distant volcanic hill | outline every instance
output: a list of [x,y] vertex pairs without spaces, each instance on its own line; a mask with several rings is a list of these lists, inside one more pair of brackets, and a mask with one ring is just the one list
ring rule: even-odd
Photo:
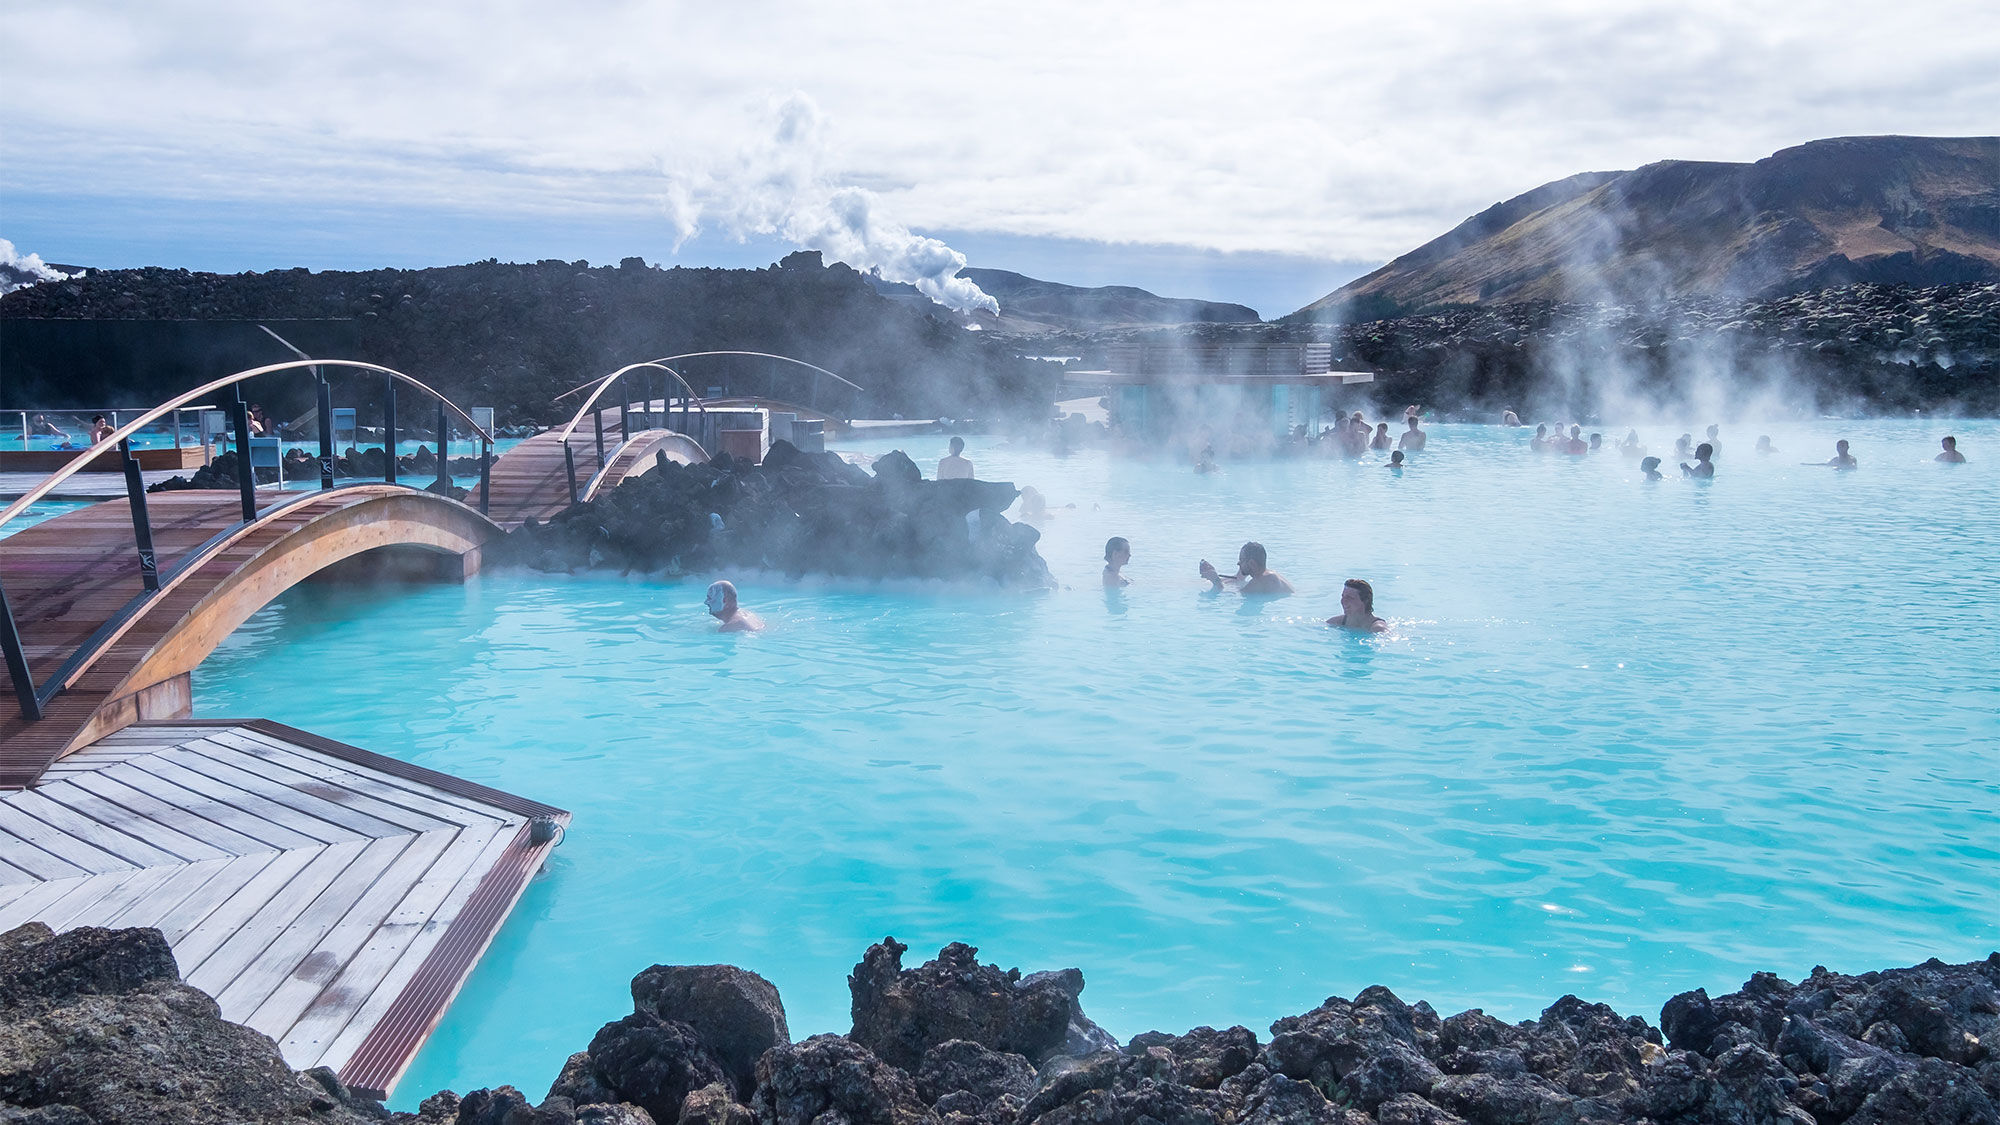
[[2000,281],[2000,137],[1940,138],[1887,136],[1827,139],[1786,149],[1755,163],[1664,161],[1630,171],[1584,173],[1545,185],[1476,214],[1449,232],[1300,310],[1299,319],[1385,317],[1444,306],[1544,301],[1648,304],[1687,297],[1759,298],[1856,283],[1921,286]]
[[1037,336],[1197,324],[1259,324],[1259,312],[1245,305],[1160,296],[1143,289],[1126,286],[1081,287],[1033,278],[1007,270],[962,267],[957,274],[972,281],[1001,304],[998,317],[982,312],[974,316],[944,313],[910,286],[872,278],[877,291],[941,315],[949,315],[1006,335]]

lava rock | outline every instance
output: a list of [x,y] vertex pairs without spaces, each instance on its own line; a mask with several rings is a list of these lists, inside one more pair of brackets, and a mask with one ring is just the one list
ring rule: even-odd
[[952,1039],[969,1040],[996,1051],[1020,1054],[1037,1067],[1052,1056],[1094,1044],[1115,1048],[1115,1043],[1083,1014],[1077,999],[1085,984],[1080,970],[1038,973],[1024,979],[1019,971],[978,964],[976,948],[960,943],[949,943],[934,959],[913,970],[903,970],[900,957],[908,948],[891,937],[869,948],[849,978],[854,1039],[891,1064],[915,1071],[931,1048]]
[[782,1001],[775,986],[757,974],[727,965],[681,966],[655,965],[636,975],[630,984],[636,1012],[664,1020],[679,1021],[692,1029],[729,1076],[735,1090],[745,1098],[754,1087],[757,1059],[771,1047],[791,1042]]
[[169,948],[158,930],[81,928],[57,936],[42,923],[29,923],[0,936],[0,1105],[42,1125],[73,1119],[124,1125],[182,1125],[194,1114],[253,1125],[305,1122],[351,1125],[382,1120],[380,1105],[291,1071],[268,1036],[223,1020],[212,998],[182,983]]
[[1010,1094],[1024,1103],[1035,1094],[1036,1072],[1025,1057],[1018,1054],[994,1051],[970,1040],[950,1040],[930,1048],[924,1056],[917,1077],[919,1095],[924,1101],[935,1106],[946,1096],[957,1093],[970,1093],[982,1108]]
[[[715,1083],[689,1093],[682,1105],[677,1125],[752,1125],[755,1117],[746,1106],[737,1101],[725,1084]],[[753,1073],[751,1084],[755,1081]]]
[[1152,1047],[1162,1047],[1172,1055],[1182,1080],[1195,1088],[1216,1089],[1225,1081],[1246,1069],[1259,1056],[1259,1045],[1255,1034],[1241,1025],[1221,1031],[1202,1025],[1178,1036],[1157,1032],[1147,1032],[1133,1038],[1126,1048],[1127,1053],[1138,1054]]
[[596,1079],[620,1101],[630,1102],[646,1110],[657,1122],[678,1120],[684,1099],[693,1091],[714,1083],[730,1083],[727,1073],[694,1030],[686,1024],[637,1012],[600,1028],[587,1051]]
[[845,1037],[819,1034],[800,1043],[775,1046],[759,1060],[752,1108],[760,1125],[831,1125],[834,1121],[859,1125],[921,1125],[934,1121],[909,1074],[877,1057],[865,1047]]

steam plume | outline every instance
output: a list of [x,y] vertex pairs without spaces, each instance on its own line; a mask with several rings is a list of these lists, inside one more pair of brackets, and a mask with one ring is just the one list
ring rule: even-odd
[[0,239],[0,296],[44,281],[65,280],[78,275],[63,272],[48,266],[37,254],[19,255],[14,244],[7,239]]
[[998,311],[998,302],[969,280],[956,275],[966,264],[965,256],[939,240],[920,236],[881,212],[880,197],[865,188],[838,184],[825,170],[827,147],[825,119],[814,102],[797,91],[776,106],[772,131],[719,168],[691,176],[670,174],[665,204],[682,244],[699,232],[706,212],[736,237],[775,234],[805,249],[816,249],[859,270],[877,272],[886,280],[911,284],[934,301],[960,311]]

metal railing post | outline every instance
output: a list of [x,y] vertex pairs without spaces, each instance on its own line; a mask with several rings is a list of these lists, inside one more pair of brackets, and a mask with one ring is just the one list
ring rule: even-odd
[[319,449],[320,487],[322,491],[334,488],[335,458],[330,384],[322,374],[319,380],[317,391],[317,402]]
[[387,381],[387,396],[385,402],[385,483],[396,483],[398,466],[396,453],[397,439],[396,410],[396,381],[390,377]]
[[594,409],[592,415],[595,429],[597,462],[600,469],[604,467],[606,460],[603,425],[603,414],[601,409]]
[[42,719],[41,705],[29,669],[14,617],[5,595],[4,586],[0,586],[0,650],[4,650],[4,659],[15,688],[22,716],[31,722]]
[[251,440],[247,405],[244,401],[240,382],[235,387],[232,417],[238,436],[237,446],[239,486],[244,523],[253,522],[256,518],[256,505],[254,469],[251,464]]
[[571,506],[576,506],[579,502],[579,497],[573,453],[569,444],[564,441],[563,446],[567,475],[568,487]]
[[482,515],[489,515],[490,488],[491,442],[482,437],[479,496],[479,510]]
[[629,440],[632,433],[629,394],[621,391],[620,412],[620,422],[621,440]]
[[450,488],[448,422],[445,400],[440,396],[437,407],[437,438],[436,443],[437,469],[435,487],[440,494],[445,493]]
[[118,444],[128,491],[128,502],[133,525],[143,588],[150,593],[160,590],[159,572],[150,525],[145,486],[138,461],[131,453],[128,439]]

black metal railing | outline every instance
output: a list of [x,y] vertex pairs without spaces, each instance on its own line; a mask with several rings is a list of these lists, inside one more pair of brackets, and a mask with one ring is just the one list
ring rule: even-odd
[[[0,512],[2,528],[102,454],[117,450],[126,483],[141,590],[89,639],[44,684],[36,685],[4,586],[0,584],[0,646],[23,716],[37,722],[50,701],[63,689],[95,648],[180,574],[259,517],[248,410],[241,384],[260,375],[309,369],[317,384],[320,492],[336,488],[337,456],[334,447],[331,386],[325,369],[351,369],[382,374],[387,384],[384,405],[384,483],[397,484],[397,386],[406,383],[437,399],[437,473],[432,489],[445,495],[450,485],[449,436],[453,413],[481,439],[479,510],[484,516],[489,505],[493,438],[471,415],[431,387],[394,369],[361,361],[304,359],[237,372],[182,394],[114,430]],[[225,388],[234,391],[229,411],[236,438],[237,475],[242,518],[181,558],[164,576],[155,551],[144,480],[129,439],[145,426],[192,401]],[[263,514],[313,496],[314,492],[284,499]],[[281,489],[285,471],[282,453],[277,467]]]

